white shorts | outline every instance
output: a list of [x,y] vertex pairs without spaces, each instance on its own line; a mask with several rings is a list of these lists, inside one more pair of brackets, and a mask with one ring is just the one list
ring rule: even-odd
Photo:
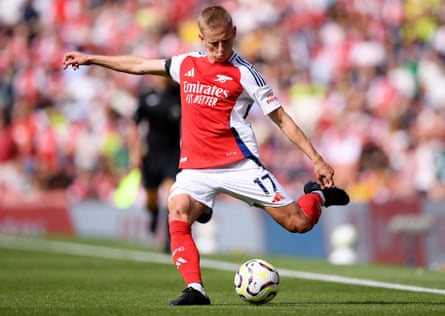
[[185,169],[179,172],[176,177],[176,181],[172,187],[170,192],[169,199],[174,196],[180,194],[187,194],[196,200],[211,208],[214,206],[216,194],[224,193],[255,206],[268,206],[277,207],[287,205],[294,202],[278,181],[267,169],[250,159],[246,159],[224,168],[206,169]]

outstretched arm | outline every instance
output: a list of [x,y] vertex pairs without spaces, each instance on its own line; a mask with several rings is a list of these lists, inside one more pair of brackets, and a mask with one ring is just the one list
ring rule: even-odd
[[143,57],[127,55],[116,56],[96,55],[79,52],[69,52],[64,55],[63,62],[63,68],[66,69],[70,66],[76,71],[80,65],[98,65],[110,69],[131,74],[148,74],[166,76],[167,74],[164,67],[164,63],[162,59],[148,59]]
[[281,107],[269,114],[269,116],[279,127],[289,140],[297,146],[312,162],[314,166],[314,171],[318,181],[322,188],[331,187],[335,184],[333,179],[334,173],[334,169],[328,164],[324,160],[320,154],[316,150],[308,138],[283,108]]

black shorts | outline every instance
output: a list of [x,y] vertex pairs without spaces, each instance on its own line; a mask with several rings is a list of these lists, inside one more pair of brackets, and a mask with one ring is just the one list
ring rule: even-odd
[[163,151],[150,150],[148,154],[143,157],[142,164],[142,168],[143,184],[146,189],[151,189],[159,187],[163,180],[168,179],[174,179],[178,171],[179,150],[161,150]]

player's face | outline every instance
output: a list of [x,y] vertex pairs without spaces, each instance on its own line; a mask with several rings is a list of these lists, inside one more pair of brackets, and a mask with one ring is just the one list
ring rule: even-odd
[[199,36],[203,44],[206,49],[209,60],[212,63],[221,63],[227,60],[231,56],[233,49],[233,43],[235,38],[236,32],[236,28],[234,27],[227,26],[214,29],[204,29],[202,33]]

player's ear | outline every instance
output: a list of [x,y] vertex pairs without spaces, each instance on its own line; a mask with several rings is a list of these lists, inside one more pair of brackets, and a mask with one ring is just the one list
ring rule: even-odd
[[233,34],[233,37],[235,37],[237,32],[237,30],[236,26],[233,26],[233,32],[232,30]]
[[199,32],[198,36],[201,41],[205,40],[204,39],[203,35],[200,33]]

